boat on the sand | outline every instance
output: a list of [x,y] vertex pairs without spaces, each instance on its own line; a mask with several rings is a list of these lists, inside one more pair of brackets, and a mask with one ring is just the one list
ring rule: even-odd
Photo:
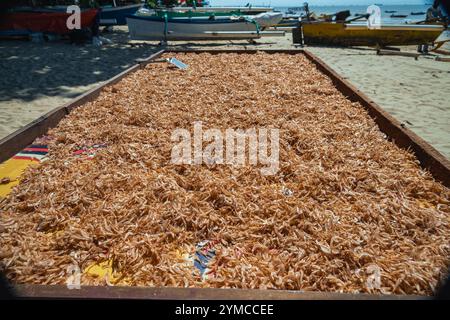
[[[0,35],[5,36],[26,36],[35,33],[56,34],[63,35],[68,34],[72,31],[67,28],[67,21],[70,16],[70,14],[58,8],[17,8],[17,9],[6,11],[0,13]],[[95,24],[98,11],[97,9],[87,9],[81,11],[81,28],[92,28]]]
[[163,40],[167,41],[172,40],[204,40],[255,39],[261,37],[261,32],[256,22],[251,20],[240,17],[235,19],[217,17],[219,18],[210,19],[205,17],[187,18],[184,19],[178,18],[145,17],[134,15],[127,17],[127,22],[131,39],[136,40]]
[[142,8],[137,11],[134,15],[141,17],[155,17],[164,18],[166,17],[173,20],[183,20],[195,18],[200,21],[202,20],[215,20],[220,19],[224,22],[224,19],[246,19],[250,21],[254,21],[262,29],[276,25],[283,19],[283,13],[279,12],[264,12],[257,15],[244,15],[238,11],[234,12],[198,12],[192,11],[178,12],[166,10],[157,10]]
[[424,15],[427,13],[425,12],[411,12],[410,15]]
[[[273,7],[267,7],[261,6],[257,7],[251,6],[227,6],[229,7],[221,6],[204,6],[200,7],[178,6],[179,7],[165,8],[162,9],[169,10],[179,12],[184,12],[188,11],[201,12],[211,13],[216,12],[239,12],[244,15],[254,15],[259,14],[265,12],[269,12],[273,11]],[[161,9],[160,7],[156,9]]]
[[394,18],[405,18],[409,15],[394,14],[393,14],[389,17]]
[[334,45],[341,46],[369,46],[416,45],[432,43],[445,29],[443,25],[437,24],[433,25],[405,24],[390,24],[382,25],[376,28],[369,28],[366,24],[358,23],[346,23],[302,21],[300,29],[293,32],[302,34],[295,37],[296,41],[300,41],[306,44]]

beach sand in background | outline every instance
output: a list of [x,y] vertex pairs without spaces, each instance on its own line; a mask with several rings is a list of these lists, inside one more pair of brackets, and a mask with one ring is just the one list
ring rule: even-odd
[[[0,138],[4,137],[53,109],[100,84],[134,64],[136,58],[146,57],[160,49],[156,42],[129,42],[125,27],[115,28],[115,32],[102,35],[112,40],[113,44],[98,48],[91,45],[77,46],[62,42],[37,44],[25,41],[0,41],[0,66],[3,75],[0,79]],[[306,47],[318,56],[401,122],[427,141],[448,158],[450,158],[450,72],[450,63],[434,61],[434,57],[420,57],[417,61],[412,58],[393,56],[377,56],[375,50],[367,48],[357,48],[353,49],[320,47]],[[263,38],[253,45],[245,41],[189,42],[176,42],[171,48],[198,49],[230,49],[234,48],[249,49],[293,49],[291,33],[285,37]],[[416,48],[402,48],[410,51]]]
[[[375,50],[367,49],[353,49],[310,47],[309,50],[322,59],[331,67],[368,96],[402,123],[421,137],[450,159],[450,63],[435,61],[435,56],[421,57],[417,60],[409,57],[391,56],[379,56],[375,54]],[[414,48],[402,47],[402,51],[410,51]]]
[[47,112],[65,103],[105,81],[135,64],[135,59],[149,56],[156,48],[151,45],[142,45],[130,46],[127,41],[127,34],[123,32],[118,32],[106,35],[115,43],[98,48],[92,45],[78,46],[63,42],[33,43],[29,41],[0,41],[0,68],[2,76],[0,80],[0,139],[41,116]]

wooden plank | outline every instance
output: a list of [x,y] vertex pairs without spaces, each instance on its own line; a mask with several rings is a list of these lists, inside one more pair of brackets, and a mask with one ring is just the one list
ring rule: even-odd
[[136,64],[102,84],[91,90],[79,96],[70,102],[62,106],[56,108],[20,129],[0,140],[0,163],[10,158],[34,141],[38,137],[43,135],[51,128],[55,127],[63,117],[70,113],[73,109],[87,102],[95,99],[105,87],[115,84],[123,78],[133,72],[145,66],[151,60],[160,56],[164,50],[161,50]]
[[18,285],[14,287],[16,296],[20,298],[44,298],[99,299],[155,299],[162,300],[169,299],[179,300],[177,299],[202,300],[337,300],[405,300],[428,299],[430,297],[408,295],[384,295],[358,294],[350,294],[326,292],[275,290],[226,289],[206,288],[177,288],[165,287],[157,288],[153,287],[87,286],[83,286],[79,289],[73,289],[69,290],[66,286],[60,285]]
[[33,121],[24,127],[20,129],[0,140],[0,163],[7,160],[12,157],[17,153],[30,144],[37,138],[45,134],[49,129],[57,125],[61,119],[67,115],[67,110],[65,106],[63,106],[55,109]]
[[420,53],[404,52],[399,51],[395,50],[388,50],[381,49],[377,50],[377,55],[381,55],[396,56],[411,57],[415,58],[416,61],[421,54]]
[[360,102],[377,124],[382,132],[384,132],[395,144],[404,149],[411,149],[419,161],[422,168],[429,170],[435,179],[443,183],[445,186],[450,187],[450,161],[429,144],[413,132],[404,126],[358,89],[343,78],[320,59],[310,52],[305,50],[304,54],[317,66],[320,71],[329,76],[337,88],[352,101]]
[[171,53],[175,54],[180,53],[206,53],[213,54],[232,53],[236,53],[255,54],[261,52],[271,54],[281,53],[286,54],[299,54],[303,53],[303,49],[221,49],[205,49],[201,48],[197,49],[193,48],[186,49],[182,48],[166,48],[165,53]]
[[430,50],[431,52],[444,55],[450,55],[450,51],[438,49],[434,49],[436,50]]
[[436,57],[435,59],[436,61],[445,62],[450,62],[450,58],[444,57]]

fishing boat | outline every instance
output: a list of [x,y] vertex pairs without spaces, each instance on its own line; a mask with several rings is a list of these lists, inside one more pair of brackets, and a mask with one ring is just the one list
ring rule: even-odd
[[151,9],[144,7],[138,10],[134,15],[145,17],[152,17],[157,16],[162,18],[166,16],[169,18],[186,18],[205,17],[209,18],[210,17],[220,17],[239,16],[243,16],[242,12],[236,11],[227,11],[207,12],[194,10],[180,11],[176,11],[170,8],[158,9]]
[[126,16],[136,13],[138,9],[143,6],[140,4],[131,4],[133,5],[121,6],[116,6],[102,7],[100,14],[100,25],[103,26],[126,25]]
[[300,21],[300,17],[288,17],[290,18],[285,17],[277,24],[273,27],[280,28],[289,28],[296,27],[298,26]]
[[394,10],[385,10],[385,13],[395,13],[398,11]]
[[245,6],[231,6],[227,7],[211,6],[196,7],[192,7],[176,6],[178,7],[167,8],[163,8],[168,10],[182,12],[186,11],[205,12],[209,13],[218,12],[239,12],[244,15],[255,15],[260,13],[273,11],[273,7],[265,7],[259,6],[261,7]]
[[410,15],[424,15],[427,13],[425,12],[411,12]]
[[207,12],[196,12],[192,11],[180,12],[164,10],[154,10],[145,8],[141,8],[136,12],[135,16],[146,17],[152,17],[167,18],[176,20],[189,19],[195,18],[199,20],[203,19],[214,20],[218,18],[222,19],[239,19],[239,18],[251,20],[257,23],[258,26],[262,29],[276,25],[283,19],[283,13],[279,12],[264,12],[257,15],[244,15],[240,12],[215,12],[211,13]]
[[393,14],[389,17],[394,18],[406,18],[408,15]]
[[293,33],[301,33],[296,38],[298,42],[309,44],[334,45],[343,46],[373,46],[377,45],[381,46],[398,45],[417,45],[431,43],[444,31],[444,26],[439,24],[433,25],[405,24],[392,24],[382,25],[376,28],[368,28],[367,24],[348,23],[344,22],[340,23],[330,22],[313,22],[303,21],[300,28]]
[[212,19],[206,17],[184,18],[186,19],[179,18],[175,19],[166,17],[162,18],[153,16],[149,17],[144,17],[136,15],[127,16],[127,22],[131,39],[136,40],[156,40],[160,41],[179,40],[206,40],[255,39],[261,37],[260,31],[257,22],[241,17],[234,19],[220,17]]
[[[68,34],[72,31],[67,28],[67,21],[70,15],[64,9],[64,11],[59,8],[27,8],[23,7],[5,11],[0,13],[0,35],[5,36],[27,36],[34,33],[56,34],[63,35]],[[91,28],[94,26],[98,12],[98,9],[87,9],[81,11],[81,28]]]

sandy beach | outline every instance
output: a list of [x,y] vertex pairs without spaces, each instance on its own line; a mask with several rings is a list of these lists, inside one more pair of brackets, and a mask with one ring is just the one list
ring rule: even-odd
[[36,44],[29,41],[0,41],[0,68],[3,75],[0,80],[0,138],[4,137],[49,111],[69,101],[75,97],[91,89],[133,65],[136,59],[146,57],[156,50],[151,44],[141,45],[130,45],[127,41],[127,33],[119,30],[106,36],[114,43],[100,48],[92,45],[77,46],[64,42],[49,42]]
[[[116,28],[113,33],[102,34],[114,42],[99,48],[91,45],[77,46],[62,42],[50,42],[38,44],[26,41],[0,41],[0,67],[4,76],[0,79],[0,138],[4,137],[49,111],[69,101],[134,64],[135,59],[148,56],[160,48],[157,43],[130,42],[125,28]],[[449,159],[450,157],[450,92],[450,63],[435,61],[435,56],[420,57],[417,61],[410,57],[387,56],[377,56],[374,49],[366,48],[348,48],[306,47],[318,56],[396,118],[423,138]],[[259,49],[274,48],[293,49],[291,33],[285,37],[263,38],[253,45],[245,41],[219,41],[215,43],[201,43],[179,42],[170,45],[175,48],[206,48],[210,49],[237,48]],[[401,48],[408,51],[416,48]]]
[[[398,120],[433,146],[445,156],[450,159],[450,89],[450,63],[436,61],[434,56],[420,57],[417,61],[412,58],[395,56],[377,56],[375,50],[364,48],[344,49],[311,47],[307,48],[326,62],[331,67],[357,87]],[[411,51],[416,48],[402,48],[402,51]]]

